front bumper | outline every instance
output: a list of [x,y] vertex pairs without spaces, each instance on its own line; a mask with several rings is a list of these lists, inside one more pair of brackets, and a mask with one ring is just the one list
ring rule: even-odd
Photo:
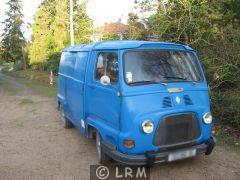
[[152,165],[158,163],[168,162],[168,156],[171,154],[178,152],[185,151],[193,149],[196,149],[196,155],[205,153],[207,155],[211,154],[212,151],[216,142],[216,137],[212,136],[209,141],[202,144],[192,146],[185,148],[172,150],[161,152],[148,152],[147,151],[145,155],[132,155],[124,154],[118,151],[113,147],[105,142],[102,142],[102,147],[105,153],[113,159],[123,164],[132,165]]

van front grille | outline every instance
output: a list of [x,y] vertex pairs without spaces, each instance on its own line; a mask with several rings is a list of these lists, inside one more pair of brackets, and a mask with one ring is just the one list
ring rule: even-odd
[[188,95],[184,95],[184,101],[186,105],[193,105],[193,103],[189,96]]
[[163,108],[173,107],[172,106],[171,98],[169,97],[164,97],[163,102]]
[[186,114],[182,114],[172,115],[161,119],[159,123],[153,139],[153,144],[160,147],[160,148],[178,146],[185,145],[190,143],[191,144],[198,141],[197,140],[201,133],[200,125],[199,124],[198,120],[194,114],[193,113],[190,113]]

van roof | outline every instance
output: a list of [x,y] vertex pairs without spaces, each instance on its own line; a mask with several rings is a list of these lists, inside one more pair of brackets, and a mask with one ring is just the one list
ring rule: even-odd
[[124,49],[130,49],[144,47],[154,47],[158,46],[168,48],[170,48],[182,50],[194,50],[190,47],[185,45],[173,43],[166,42],[162,42],[144,41],[139,41],[121,40],[110,40],[108,41],[104,41],[100,42],[83,44],[72,46],[70,46],[64,49],[63,51],[75,52],[82,51],[101,50],[105,50]]

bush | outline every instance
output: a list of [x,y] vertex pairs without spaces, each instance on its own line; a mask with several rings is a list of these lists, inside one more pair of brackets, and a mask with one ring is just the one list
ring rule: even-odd
[[49,73],[51,69],[55,75],[56,74],[58,73],[60,58],[61,58],[61,53],[57,52],[55,53],[54,53],[51,55],[50,56],[48,61],[44,63],[44,70],[49,71]]
[[[226,31],[224,37],[217,37],[212,45],[207,44],[202,46],[198,49],[205,71],[207,78],[211,84],[210,83],[211,88],[215,91],[227,91],[239,88],[240,80],[240,75],[239,77],[240,71],[240,31],[232,30]],[[213,78],[217,74],[218,79]]]
[[2,64],[3,68],[2,71],[5,72],[13,71],[14,69],[14,63],[12,62],[8,63],[4,63]]
[[215,117],[215,122],[220,123],[224,125],[230,125],[235,128],[239,130],[240,130],[240,91],[238,90],[234,91],[230,91],[224,92],[216,91],[218,92],[211,92],[211,106],[214,119]]

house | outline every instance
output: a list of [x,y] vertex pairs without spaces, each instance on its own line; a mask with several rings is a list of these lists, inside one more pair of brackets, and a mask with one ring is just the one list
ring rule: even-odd
[[123,39],[124,35],[128,34],[127,33],[128,27],[129,26],[121,22],[121,19],[120,19],[116,22],[110,23],[106,23],[102,26],[100,26],[94,29],[94,32],[92,36],[92,40],[96,42],[96,41],[100,41],[108,39]]

